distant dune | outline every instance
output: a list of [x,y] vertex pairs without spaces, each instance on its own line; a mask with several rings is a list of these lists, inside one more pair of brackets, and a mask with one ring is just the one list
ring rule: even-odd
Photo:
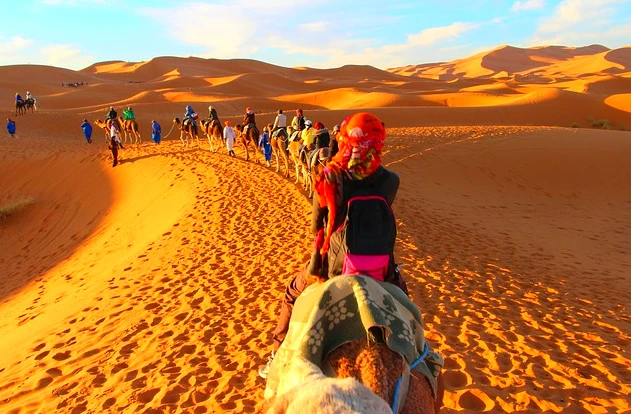
[[[610,128],[631,128],[631,114],[625,108],[627,101],[626,93],[631,90],[631,47],[611,50],[598,44],[584,47],[543,46],[524,49],[505,45],[464,59],[443,63],[429,63],[382,70],[370,66],[350,65],[332,69],[288,68],[246,59],[213,59],[170,57],[159,57],[143,62],[112,61],[96,63],[80,71],[33,65],[0,66],[0,94],[12,96],[26,78],[44,108],[91,112],[104,102],[122,105],[130,103],[160,105],[175,115],[182,111],[181,103],[189,103],[201,110],[213,101],[222,115],[239,116],[247,105],[253,107],[257,113],[273,113],[279,108],[293,109],[300,107],[311,110],[399,107],[418,108],[439,106],[471,108],[493,107],[497,110],[496,123],[504,125],[582,126],[589,127],[597,120],[607,120]],[[90,86],[70,89],[60,84],[69,81],[87,81]],[[444,125],[463,124],[458,118],[440,117]],[[420,125],[435,125],[436,121],[420,116]],[[520,110],[515,115],[503,108],[520,104]],[[489,125],[489,118],[481,117],[479,124]],[[391,121],[392,126],[402,125],[396,119]],[[551,107],[557,112],[551,117],[548,113]],[[8,98],[3,109],[10,110]],[[467,123],[478,123],[472,116]]]

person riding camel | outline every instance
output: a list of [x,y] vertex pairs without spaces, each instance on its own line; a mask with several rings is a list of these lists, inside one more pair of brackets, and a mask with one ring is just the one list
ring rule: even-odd
[[190,105],[187,105],[185,114],[183,118],[182,125],[182,129],[184,130],[186,125],[190,124],[195,125],[195,119],[197,116],[196,112],[193,109]]
[[246,112],[243,119],[243,123],[244,127],[243,132],[244,136],[248,132],[249,128],[253,128],[258,131],[255,120],[255,114],[253,110],[249,107],[246,107]]
[[106,116],[105,121],[106,125],[110,128],[112,124],[112,123],[117,124],[117,128],[120,129],[120,126],[118,126],[117,112],[115,110],[113,106],[111,106]]
[[305,118],[303,114],[303,109],[296,109],[296,116],[292,120],[291,126],[293,131],[290,141],[293,141],[297,139],[300,139],[302,130],[305,129]]
[[[407,294],[407,287],[399,272],[394,259],[394,245],[396,238],[396,221],[393,215],[381,214],[390,210],[398,191],[400,182],[398,175],[381,166],[381,154],[386,136],[385,126],[376,116],[366,113],[356,113],[346,118],[342,123],[338,136],[339,152],[314,179],[315,195],[313,199],[311,231],[315,240],[311,253],[311,258],[301,272],[290,280],[283,296],[278,322],[273,334],[274,347],[267,364],[259,367],[258,374],[263,378],[267,377],[271,362],[287,334],[294,304],[299,295],[310,285],[343,274],[365,274],[381,281],[392,283]],[[348,243],[355,241],[346,237],[345,223],[352,211],[347,207],[353,202],[353,208],[374,207],[373,203],[378,203],[380,214],[365,214],[367,210],[361,211],[357,225],[365,230],[360,238],[373,247],[378,246],[388,252],[383,257],[369,253],[370,260],[362,262],[358,259],[366,256],[350,254]],[[372,264],[379,262],[379,266],[373,268],[368,262]]]
[[15,94],[15,99],[16,103],[24,103],[24,101],[20,94],[17,91]]
[[317,121],[314,126],[314,135],[315,149],[317,149],[329,147],[330,141],[330,135],[328,130],[321,121]]
[[283,130],[286,134],[287,126],[287,119],[285,115],[283,114],[283,110],[279,109],[272,128],[272,137],[277,137],[281,130]]
[[313,126],[312,121],[306,119],[305,123],[305,127],[301,133],[301,146],[299,149],[301,152],[304,148],[305,151],[310,152],[315,148],[314,135],[314,131],[312,127]]
[[135,116],[134,111],[133,111],[131,106],[129,106],[125,109],[123,109],[124,121],[133,120],[135,120]]
[[211,123],[211,127],[212,127],[214,122],[220,122],[216,109],[211,105],[209,107],[209,122]]
[[29,103],[33,103],[34,101],[33,97],[32,96],[30,91],[27,91],[26,94],[25,102]]

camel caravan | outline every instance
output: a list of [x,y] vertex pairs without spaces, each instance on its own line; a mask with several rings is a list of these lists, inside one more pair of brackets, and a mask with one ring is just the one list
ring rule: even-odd
[[29,113],[33,113],[39,109],[39,103],[37,99],[31,95],[31,91],[27,91],[24,100],[18,92],[15,93],[15,116],[21,115]]
[[[407,288],[394,261],[396,222],[390,206],[399,187],[398,176],[381,165],[381,152],[385,138],[385,124],[371,114],[359,113],[350,116],[330,131],[320,122],[312,123],[299,109],[289,126],[284,115],[279,109],[274,123],[265,125],[261,133],[255,122],[254,112],[248,107],[242,123],[233,127],[229,121],[221,122],[211,105],[208,119],[201,119],[188,104],[184,118],[173,118],[173,128],[179,127],[181,144],[187,148],[195,143],[201,148],[200,134],[206,135],[210,152],[222,152],[233,157],[235,143],[243,147],[245,161],[265,162],[286,177],[290,176],[292,162],[296,178],[310,198],[318,194],[313,213],[317,233],[311,258],[305,270],[288,283],[278,327],[274,331],[274,348],[267,365],[259,366],[259,376],[266,379],[265,408],[269,413],[309,412],[390,413],[436,413],[441,408],[444,390],[441,372],[444,361],[426,342],[421,312],[408,296]],[[113,152],[121,145],[116,132],[123,131],[125,143],[142,143],[134,115],[129,106],[120,118],[112,107],[105,121],[97,120],[95,124],[104,131]]]

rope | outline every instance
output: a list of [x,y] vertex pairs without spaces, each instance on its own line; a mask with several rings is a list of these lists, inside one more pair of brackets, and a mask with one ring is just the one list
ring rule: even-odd
[[167,134],[163,139],[167,139],[170,134],[171,133],[173,129],[176,124],[174,121],[172,124],[172,126],[170,130]]
[[[393,404],[393,413],[397,414],[398,406],[398,400],[400,391],[401,383],[403,379],[403,373],[397,381],[394,395]],[[411,372],[415,367],[425,359],[428,354],[430,349],[428,344],[429,343],[425,342],[423,352],[416,360],[411,363],[409,368]]]

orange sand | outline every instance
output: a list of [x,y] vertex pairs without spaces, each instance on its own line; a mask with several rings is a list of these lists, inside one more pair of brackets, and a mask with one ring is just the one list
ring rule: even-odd
[[[159,147],[148,142],[151,118],[161,122],[165,136],[188,102],[204,117],[211,102],[224,120],[239,121],[245,105],[255,108],[259,125],[273,121],[275,109],[304,107],[308,118],[331,126],[359,108],[374,112],[390,127],[384,163],[400,175],[402,185],[394,207],[399,223],[398,258],[414,299],[423,312],[430,341],[445,357],[446,411],[489,411],[622,412],[631,410],[631,312],[631,162],[631,132],[556,127],[607,119],[614,130],[631,128],[631,62],[629,48],[610,51],[597,45],[584,48],[500,48],[467,60],[382,71],[361,65],[328,70],[290,69],[247,60],[228,61],[164,57],[141,63],[107,62],[77,72],[42,66],[0,66],[0,94],[6,97],[30,89],[43,105],[39,113],[13,117],[9,105],[2,108],[18,122],[18,139],[0,131],[0,203],[31,196],[36,202],[0,224],[0,412],[254,412],[261,407],[264,383],[255,372],[270,350],[272,330],[285,282],[308,259],[310,204],[299,186],[259,164],[243,161],[243,150],[237,145],[237,160],[202,148],[183,149],[176,130]],[[134,105],[144,142],[121,150],[122,165],[112,168],[101,130],[95,129],[91,146],[82,139],[80,120],[102,118],[108,106]],[[89,86],[61,88],[61,82],[89,81]]]

